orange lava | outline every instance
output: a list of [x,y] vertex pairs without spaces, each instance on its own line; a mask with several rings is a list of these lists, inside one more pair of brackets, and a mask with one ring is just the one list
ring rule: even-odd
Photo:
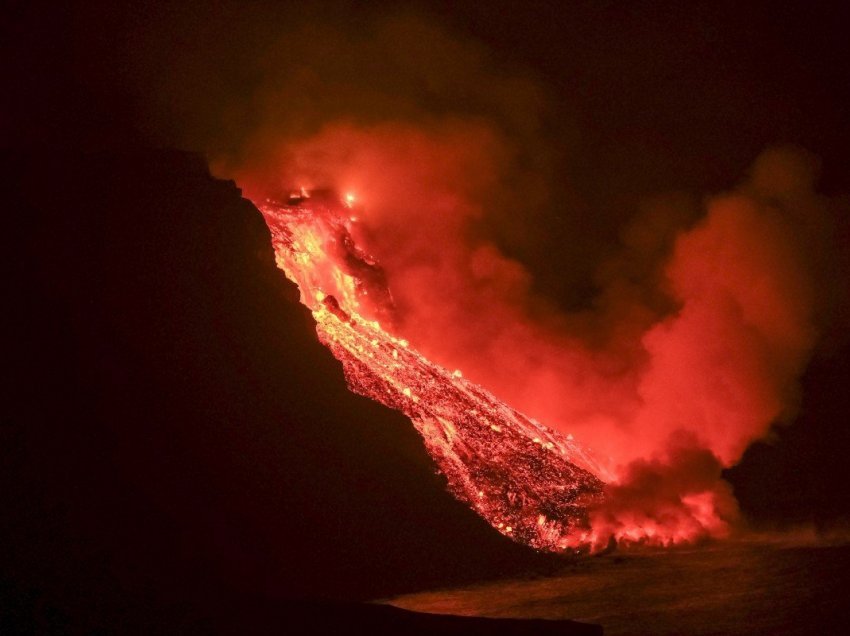
[[300,289],[302,303],[312,310],[319,338],[342,364],[350,389],[399,411],[411,419],[455,497],[466,503],[502,534],[539,550],[564,551],[597,540],[590,527],[590,510],[603,500],[603,469],[569,436],[561,435],[512,408],[481,387],[463,378],[460,370],[449,370],[428,360],[391,332],[392,300],[377,262],[356,246],[357,220],[354,195],[347,195],[345,200],[297,198],[285,204],[268,201],[257,203],[271,229],[277,264]]

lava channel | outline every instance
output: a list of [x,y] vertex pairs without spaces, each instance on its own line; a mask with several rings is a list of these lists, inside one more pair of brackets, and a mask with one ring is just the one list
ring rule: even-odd
[[350,202],[334,196],[310,196],[306,192],[283,203],[269,200],[257,203],[271,231],[277,265],[299,288],[302,302],[313,312],[319,338],[342,364],[349,389],[405,414],[414,424],[454,496],[464,502],[502,534],[538,550],[559,552],[582,547],[591,538],[588,510],[602,500],[605,483],[597,476],[602,470],[577,443],[508,406],[485,389],[463,378],[460,371],[451,371],[425,358],[385,327],[392,314],[392,299],[377,262],[357,246],[351,232],[355,221]]

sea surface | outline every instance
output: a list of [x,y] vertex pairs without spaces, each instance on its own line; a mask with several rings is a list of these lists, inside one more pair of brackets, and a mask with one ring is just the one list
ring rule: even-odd
[[620,551],[608,555],[579,559],[552,576],[487,582],[468,587],[410,594],[385,601],[398,607],[424,612],[496,617],[567,619],[602,624],[606,635],[629,634],[850,634],[850,544],[845,542],[825,544],[812,541],[761,539],[686,548]]

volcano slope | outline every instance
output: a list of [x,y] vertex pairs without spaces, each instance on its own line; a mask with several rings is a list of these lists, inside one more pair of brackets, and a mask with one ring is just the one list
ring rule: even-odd
[[135,150],[108,154],[7,155],[13,186],[7,196],[10,230],[10,377],[0,462],[4,485],[0,529],[4,618],[17,624],[88,630],[119,625],[144,631],[157,626],[216,624],[225,615],[243,626],[268,625],[264,612],[283,599],[367,599],[429,587],[547,568],[559,563],[503,538],[448,494],[408,419],[347,390],[340,366],[316,338],[310,316],[275,265],[268,230],[260,214],[232,184],[211,178],[199,157],[170,151]]

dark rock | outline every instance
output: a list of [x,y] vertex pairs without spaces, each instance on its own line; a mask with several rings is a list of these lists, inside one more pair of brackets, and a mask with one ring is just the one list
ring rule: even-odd
[[65,621],[76,629],[177,621],[188,614],[208,615],[232,597],[368,599],[553,565],[551,561],[503,538],[446,493],[410,423],[397,414],[347,391],[339,365],[317,341],[310,316],[297,301],[297,292],[274,266],[268,231],[260,215],[233,184],[211,179],[196,156],[169,151],[139,151],[93,155],[5,156],[11,187],[5,187],[10,284],[6,305],[9,377],[6,416],[0,429],[1,580],[9,611],[26,625]]
[[[267,624],[287,626],[287,633],[308,635],[350,633],[423,635],[468,636],[472,634],[486,636],[517,636],[531,634],[538,636],[558,635],[563,636],[601,636],[603,632],[602,626],[563,620],[483,618],[414,612],[387,605],[368,604],[303,602],[285,604],[263,610],[252,606],[244,622],[240,623],[241,633],[265,633]],[[257,622],[257,617],[263,617],[262,622]]]

